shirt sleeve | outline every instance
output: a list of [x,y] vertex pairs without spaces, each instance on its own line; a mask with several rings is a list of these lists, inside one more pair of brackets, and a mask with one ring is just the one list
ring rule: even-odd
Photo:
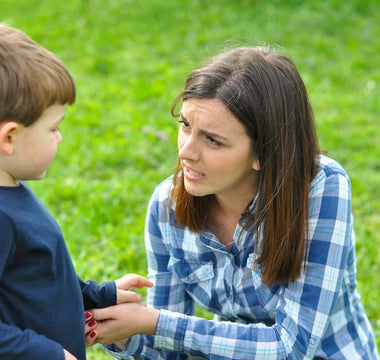
[[[0,318],[0,359],[16,359],[20,360],[39,359],[51,359],[64,360],[63,347],[59,344],[42,335],[37,334],[35,331],[28,329],[23,330],[15,326],[9,325],[5,323]],[[12,262],[16,247],[16,234],[14,226],[11,220],[4,214],[0,212],[0,227],[1,231],[0,242],[0,280],[3,278],[5,270],[8,264]]]
[[111,306],[116,304],[116,285],[114,281],[105,282],[99,285],[97,282],[90,280],[84,281],[78,277],[78,279],[82,292],[84,307],[85,309],[100,308]]

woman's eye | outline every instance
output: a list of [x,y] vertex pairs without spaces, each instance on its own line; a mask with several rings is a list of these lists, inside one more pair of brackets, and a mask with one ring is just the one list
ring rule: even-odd
[[213,145],[218,146],[222,145],[221,142],[220,142],[212,137],[211,136],[207,136],[206,138],[208,142],[212,144]]
[[190,126],[188,122],[184,120],[179,120],[178,122],[180,123],[182,127],[186,129],[190,128]]

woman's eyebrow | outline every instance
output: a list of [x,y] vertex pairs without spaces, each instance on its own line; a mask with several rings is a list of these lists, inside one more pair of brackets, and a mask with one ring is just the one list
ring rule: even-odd
[[[226,137],[217,133],[210,131],[206,129],[200,129],[200,133],[202,133],[202,134],[210,137],[219,139],[227,142],[230,140]],[[182,121],[188,122],[188,121],[185,116],[184,116],[182,112],[180,112],[180,116]]]
[[209,131],[207,129],[205,130],[201,130],[201,134],[202,133],[207,136],[228,142],[229,140],[228,138],[224,136],[217,133],[216,133]]
[[184,113],[180,112],[179,115],[182,120],[187,122],[187,120],[183,114]]

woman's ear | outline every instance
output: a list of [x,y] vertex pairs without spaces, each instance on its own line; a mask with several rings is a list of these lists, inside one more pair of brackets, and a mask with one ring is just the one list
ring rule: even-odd
[[261,167],[260,168],[260,163],[258,158],[255,158],[252,164],[252,168],[256,171],[260,171]]
[[0,151],[2,152],[6,155],[12,155],[14,150],[14,138],[16,130],[19,128],[19,124],[17,122],[13,121],[6,121],[1,123],[0,124]]

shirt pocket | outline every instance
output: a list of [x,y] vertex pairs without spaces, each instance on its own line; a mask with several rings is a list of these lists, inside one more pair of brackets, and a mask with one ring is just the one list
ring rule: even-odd
[[255,254],[250,254],[247,260],[247,266],[251,271],[251,277],[256,296],[261,306],[270,317],[273,318],[275,314],[277,305],[279,300],[279,286],[273,286],[269,288],[267,285],[262,282],[262,274],[259,265],[254,264]]
[[181,280],[187,293],[191,296],[196,303],[205,305],[206,306],[210,306],[212,302],[213,285],[214,273],[213,262],[205,262],[190,260],[183,260],[185,259],[175,260],[171,259],[168,268],[171,271]]
[[181,260],[172,261],[169,265],[169,271],[170,267],[183,282],[191,284],[192,283],[196,283],[212,279],[214,277],[214,273],[213,266],[212,262],[204,262],[189,260],[185,260],[181,259]]

